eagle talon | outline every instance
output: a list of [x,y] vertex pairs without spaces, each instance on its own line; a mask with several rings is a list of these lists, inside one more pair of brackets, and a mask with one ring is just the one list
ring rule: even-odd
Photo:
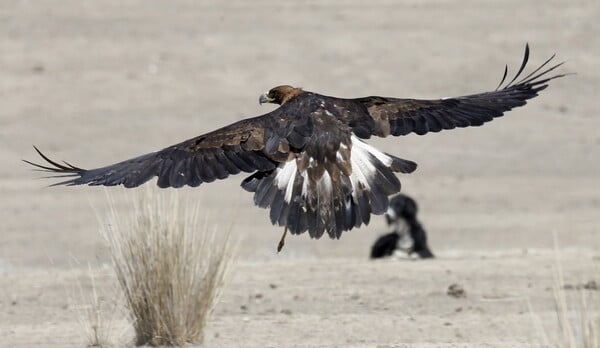
[[281,251],[285,244],[285,239],[287,232],[287,226],[285,226],[283,234],[278,244],[277,249],[278,254]]

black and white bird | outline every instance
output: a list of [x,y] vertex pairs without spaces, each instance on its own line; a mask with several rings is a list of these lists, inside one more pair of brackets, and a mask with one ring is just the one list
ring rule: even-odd
[[[461,127],[480,126],[535,97],[553,80],[565,75],[547,76],[563,63],[548,66],[554,55],[531,73],[519,80],[529,58],[529,48],[526,47],[524,59],[514,78],[506,84],[507,68],[499,86],[493,91],[452,98],[425,100],[373,96],[351,99],[327,96],[286,85],[275,87],[260,97],[259,102],[279,104],[278,108],[261,116],[245,119],[213,131],[151,153],[94,169],[84,169],[70,164],[53,161],[36,148],[37,153],[49,164],[28,163],[66,179],[54,185],[94,185],[136,187],[156,177],[159,188],[197,186],[243,172],[252,174],[243,180],[241,186],[254,194],[254,202],[258,207],[270,209],[270,219],[273,225],[283,226],[293,234],[308,232],[312,238],[319,238],[326,233],[331,238],[340,238],[343,232],[369,223],[371,214],[382,214],[388,209],[388,196],[400,192],[400,182],[394,173],[412,173],[416,168],[416,163],[383,152],[363,141],[373,136],[384,137],[406,135],[410,133],[423,134]],[[103,144],[81,144],[92,149]]]

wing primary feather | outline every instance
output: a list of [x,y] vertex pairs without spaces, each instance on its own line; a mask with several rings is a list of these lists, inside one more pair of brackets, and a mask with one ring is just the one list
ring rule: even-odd
[[507,76],[508,70],[508,65],[505,65],[505,67],[504,71],[503,76],[500,82],[495,90],[496,91],[498,91],[503,84]]
[[72,177],[78,175],[75,173],[67,173],[69,174],[55,175],[51,175],[40,177],[43,179],[48,179],[61,178],[65,178]]
[[82,171],[83,169],[73,166],[66,162],[64,163],[68,166],[65,166],[52,160],[45,155],[35,146],[33,146],[36,152],[46,161],[52,165],[56,167],[54,168],[45,166],[38,164],[26,160],[22,160],[27,163],[46,170],[56,172],[68,171],[73,172],[78,171]]
[[511,86],[511,85],[518,77],[521,74],[525,67],[528,61],[529,57],[529,46],[527,42],[525,49],[524,57],[521,65],[518,71],[513,78],[507,85],[507,87]]
[[517,84],[521,84],[522,83],[526,80],[528,79],[535,74],[540,70],[545,67],[548,63],[554,59],[556,55],[554,54],[549,58],[542,64],[530,73],[517,83]]
[[82,169],[78,168],[63,160],[62,162],[67,166],[72,169],[75,170],[80,170]]
[[562,74],[550,77],[542,80],[537,81],[535,80],[546,74],[554,70],[564,64],[566,62],[562,62],[558,64],[557,64],[534,76],[529,78],[530,79],[520,81],[518,84],[528,84],[530,83],[535,85],[539,85],[551,80],[554,79],[565,76],[567,74]]
[[75,184],[75,180],[73,179],[69,180],[67,180],[60,182],[49,185],[48,187],[52,187],[64,185],[70,186],[74,186]]
[[36,171],[49,172],[47,171],[55,172],[62,172],[62,170],[55,168],[45,166],[35,163],[31,162],[27,160],[21,160],[24,162],[34,166],[41,169],[34,169],[32,170]]

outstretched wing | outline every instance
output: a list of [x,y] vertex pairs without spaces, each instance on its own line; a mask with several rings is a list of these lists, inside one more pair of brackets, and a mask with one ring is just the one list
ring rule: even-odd
[[404,99],[380,97],[375,96],[351,99],[354,104],[358,103],[361,107],[353,107],[357,111],[350,115],[354,117],[346,121],[355,129],[355,134],[364,138],[374,135],[384,137],[390,135],[398,136],[408,134],[412,132],[421,135],[431,132],[438,132],[444,129],[452,129],[458,127],[480,126],[484,123],[502,115],[513,108],[525,105],[526,101],[537,96],[538,92],[546,88],[549,81],[564,76],[564,74],[549,76],[547,75],[565,62],[548,67],[548,63],[553,59],[554,55],[532,72],[517,82],[517,78],[521,75],[528,61],[529,55],[529,48],[527,44],[523,61],[520,68],[514,78],[502,87],[507,77],[507,66],[505,69],[503,78],[496,90],[488,92],[459,97],[434,100]]
[[278,163],[288,161],[290,147],[301,147],[312,130],[311,125],[301,118],[280,117],[276,111],[262,116],[243,120],[214,131],[152,153],[147,154],[104,167],[89,170],[80,168],[65,162],[61,164],[50,159],[35,147],[35,151],[49,164],[43,165],[24,160],[28,163],[44,171],[52,173],[51,177],[66,177],[70,179],[52,185],[79,185],[83,184],[94,185],[136,187],[158,175],[158,187],[181,187],[185,185],[196,186],[242,172],[269,171],[275,169]]

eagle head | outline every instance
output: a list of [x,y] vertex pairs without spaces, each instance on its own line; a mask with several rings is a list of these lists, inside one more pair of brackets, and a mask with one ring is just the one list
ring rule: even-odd
[[282,105],[294,97],[302,93],[304,91],[300,88],[296,88],[288,85],[282,85],[273,88],[259,97],[259,104],[268,103],[272,103]]

